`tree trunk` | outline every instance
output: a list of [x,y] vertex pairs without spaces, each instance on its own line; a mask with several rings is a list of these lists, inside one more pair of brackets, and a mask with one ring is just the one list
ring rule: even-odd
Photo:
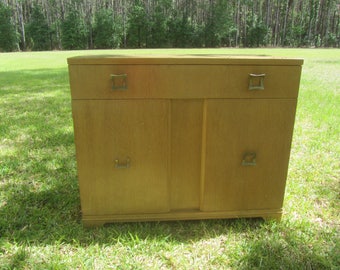
[[284,18],[284,22],[282,36],[282,44],[280,45],[286,45],[286,32],[287,24],[290,8],[292,1],[293,0],[288,0],[287,2],[285,14]]
[[25,26],[23,16],[23,11],[22,4],[19,4],[17,0],[16,5],[18,17],[19,28],[21,36],[22,46],[22,48],[20,49],[24,50],[26,49],[26,45],[25,30]]
[[275,47],[279,45],[280,43],[280,33],[279,35],[280,27],[280,0],[277,1],[276,10],[276,15],[274,35],[275,39],[274,37],[274,45]]
[[239,40],[240,18],[240,0],[238,0],[237,3],[236,20],[236,32],[235,41],[235,45],[237,48],[239,44]]

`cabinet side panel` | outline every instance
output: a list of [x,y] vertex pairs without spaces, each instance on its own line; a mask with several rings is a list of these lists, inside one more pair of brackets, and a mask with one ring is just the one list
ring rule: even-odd
[[170,182],[171,209],[175,210],[184,209],[199,209],[200,185],[201,147],[202,121],[202,105],[203,101],[199,100],[172,100],[171,103],[171,184]]

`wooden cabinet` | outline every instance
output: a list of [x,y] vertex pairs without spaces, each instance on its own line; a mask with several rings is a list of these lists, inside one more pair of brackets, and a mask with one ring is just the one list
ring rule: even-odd
[[264,57],[196,56],[102,56],[68,58],[72,101],[72,105],[83,224],[90,226],[119,221],[198,219],[248,217],[281,218],[282,209],[301,69],[302,60]]

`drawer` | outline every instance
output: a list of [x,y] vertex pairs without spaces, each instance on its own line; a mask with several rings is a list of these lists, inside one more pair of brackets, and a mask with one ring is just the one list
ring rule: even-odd
[[301,67],[299,66],[227,65],[70,65],[70,81],[73,99],[95,99],[156,98],[185,99],[208,98],[297,98],[300,79]]
[[227,65],[162,65],[152,70],[150,81],[150,93],[166,98],[178,98],[182,99],[189,98],[253,98],[297,98],[300,79],[301,66],[259,66]]
[[[137,98],[141,98],[150,97],[149,91],[150,91],[149,79],[150,73],[150,66],[140,65],[69,65],[70,82],[72,99],[114,99]],[[111,75],[120,75],[113,79]]]

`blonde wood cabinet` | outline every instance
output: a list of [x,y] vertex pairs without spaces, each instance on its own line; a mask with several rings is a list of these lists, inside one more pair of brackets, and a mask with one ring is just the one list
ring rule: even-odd
[[280,219],[282,210],[301,70],[302,59],[294,59],[263,57],[235,57],[223,55],[202,56],[94,56],[68,58],[79,184],[83,224],[87,226],[101,225],[105,223],[121,221],[169,220],[250,217],[259,217]]

